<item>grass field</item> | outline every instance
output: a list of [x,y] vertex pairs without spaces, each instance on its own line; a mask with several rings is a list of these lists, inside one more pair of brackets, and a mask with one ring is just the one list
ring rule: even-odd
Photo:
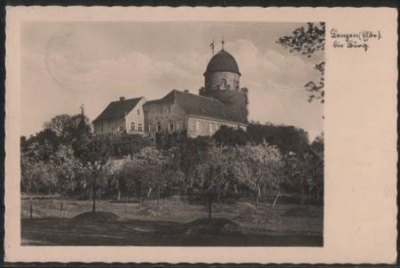
[[64,200],[61,207],[61,201],[54,199],[39,199],[33,200],[33,218],[29,219],[29,200],[22,199],[22,245],[114,245],[205,246],[322,246],[323,220],[323,207],[317,206],[302,206],[290,204],[277,204],[274,208],[269,204],[261,204],[256,208],[251,202],[238,202],[234,204],[213,204],[212,220],[207,220],[208,212],[206,207],[201,205],[191,205],[177,197],[164,200],[157,206],[155,201],[147,201],[141,207],[138,203],[126,202],[116,202],[104,200],[97,202],[97,213],[82,213],[91,211],[92,205],[91,201]]

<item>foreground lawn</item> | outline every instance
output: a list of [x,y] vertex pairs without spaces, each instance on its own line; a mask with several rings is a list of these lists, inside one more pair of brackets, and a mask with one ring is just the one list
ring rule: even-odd
[[213,209],[213,219],[208,220],[206,207],[199,205],[190,205],[179,199],[171,199],[156,206],[155,202],[148,202],[141,206],[136,203],[117,203],[106,201],[100,201],[98,205],[98,213],[82,213],[90,210],[90,202],[85,201],[63,200],[63,211],[58,200],[34,200],[33,218],[29,220],[29,201],[23,200],[22,204],[22,245],[124,245],[167,246],[323,246],[322,231],[323,211],[322,207],[289,205],[279,204],[273,208],[268,204],[262,204],[255,208],[252,204],[244,202],[233,204],[214,204]]

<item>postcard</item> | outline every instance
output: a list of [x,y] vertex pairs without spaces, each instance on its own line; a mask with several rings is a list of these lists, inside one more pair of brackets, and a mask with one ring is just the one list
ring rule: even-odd
[[6,73],[5,259],[11,262],[78,262],[259,263],[392,263],[396,262],[397,104],[397,10],[389,8],[314,8],[70,7],[33,7],[7,7]]

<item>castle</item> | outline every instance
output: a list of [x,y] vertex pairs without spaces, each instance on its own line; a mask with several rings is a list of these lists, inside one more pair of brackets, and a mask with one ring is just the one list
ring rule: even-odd
[[211,136],[222,126],[246,129],[248,124],[248,92],[247,88],[240,88],[240,78],[241,74],[236,60],[231,54],[224,50],[222,41],[222,49],[210,59],[204,74],[205,84],[199,91],[199,95],[191,94],[188,90],[183,91],[173,90],[161,99],[148,101],[143,97],[128,99],[122,97],[117,101],[111,102],[106,108],[93,122],[95,135],[124,133],[133,134],[138,134],[162,132],[178,132],[186,130],[190,137],[203,136]]

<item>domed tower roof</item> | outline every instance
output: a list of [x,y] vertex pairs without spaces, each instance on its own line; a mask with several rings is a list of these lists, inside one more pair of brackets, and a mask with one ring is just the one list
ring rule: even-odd
[[239,68],[237,63],[234,57],[223,49],[213,56],[207,66],[207,68],[205,74],[215,72],[231,72],[236,73],[240,75]]

